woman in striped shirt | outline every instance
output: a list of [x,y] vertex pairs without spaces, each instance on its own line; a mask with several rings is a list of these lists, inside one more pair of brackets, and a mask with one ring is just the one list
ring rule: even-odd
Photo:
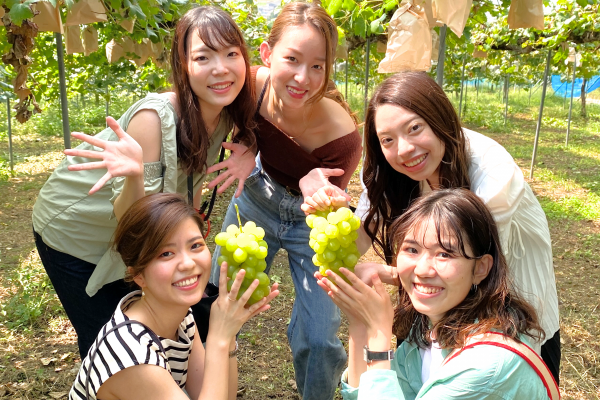
[[236,300],[245,271],[238,272],[229,294],[227,290],[226,263],[223,263],[218,298],[212,305],[209,329],[205,348],[200,341],[190,307],[200,301],[210,276],[211,256],[202,236],[202,219],[181,195],[161,193],[148,196],[137,201],[120,220],[115,234],[114,247],[127,266],[126,279],[136,284],[141,290],[130,293],[122,299],[111,319],[102,329],[83,362],[69,396],[69,400],[84,399],[120,400],[137,399],[189,399],[182,389],[193,399],[236,399],[237,388],[236,334],[247,320],[270,307],[268,303],[278,294],[277,283],[273,285],[270,296],[249,307],[244,306],[258,284],[256,279],[240,298]]

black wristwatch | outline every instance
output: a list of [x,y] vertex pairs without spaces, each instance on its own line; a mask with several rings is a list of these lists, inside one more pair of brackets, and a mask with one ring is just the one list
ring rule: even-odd
[[394,351],[392,350],[384,351],[382,352],[370,351],[368,347],[365,344],[364,349],[364,359],[367,363],[371,363],[373,361],[378,361],[393,360],[394,358]]

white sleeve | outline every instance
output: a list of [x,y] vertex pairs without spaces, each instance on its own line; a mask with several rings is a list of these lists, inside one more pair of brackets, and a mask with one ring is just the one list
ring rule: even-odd
[[511,156],[501,145],[486,137],[477,133],[465,130],[469,141],[471,157],[469,172],[471,180],[471,190],[484,201],[496,221],[502,245],[505,253],[508,249],[511,221],[525,193],[526,184],[522,172]]
[[369,211],[370,207],[370,203],[368,197],[368,193],[363,181],[363,168],[361,167],[359,174],[362,191],[356,208],[355,215],[363,221],[366,217]]

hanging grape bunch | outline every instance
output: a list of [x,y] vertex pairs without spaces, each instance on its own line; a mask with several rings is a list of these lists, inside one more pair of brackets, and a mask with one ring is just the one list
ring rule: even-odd
[[227,275],[230,279],[227,286],[228,292],[230,291],[235,277],[239,271],[243,269],[246,273],[237,297],[239,299],[246,290],[255,279],[259,279],[259,284],[246,304],[251,305],[259,301],[270,293],[270,280],[268,276],[264,271],[267,265],[265,259],[268,253],[268,247],[267,242],[263,240],[265,233],[264,229],[256,226],[255,222],[249,221],[242,227],[238,206],[235,204],[239,223],[239,227],[233,224],[228,226],[225,232],[222,232],[216,235],[215,240],[216,244],[221,246],[221,255],[218,259],[219,266],[226,261],[228,266]]
[[309,244],[316,254],[312,258],[313,263],[319,267],[319,271],[323,276],[327,276],[326,271],[330,270],[348,281],[343,274],[339,274],[339,268],[345,267],[353,272],[360,255],[355,242],[358,237],[358,230],[360,226],[360,219],[354,215],[350,209],[345,207],[341,207],[335,211],[319,211],[306,217],[306,223],[311,228]]

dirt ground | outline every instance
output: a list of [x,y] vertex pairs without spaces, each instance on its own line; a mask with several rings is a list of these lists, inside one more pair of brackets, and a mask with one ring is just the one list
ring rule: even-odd
[[[31,232],[31,213],[38,191],[62,157],[60,140],[55,138],[18,137],[13,140],[18,163],[15,177],[6,182],[0,182],[0,302],[2,315],[6,315],[7,306],[18,292],[22,298],[45,299],[43,304],[36,308],[42,311],[34,324],[10,327],[10,321],[0,315],[0,360],[0,398],[21,399],[65,399],[76,374],[80,363],[74,331],[47,283],[35,249]],[[563,350],[561,377],[561,389],[564,399],[600,399],[600,376],[598,356],[600,352],[599,292],[600,276],[597,254],[600,234],[600,222],[592,220],[574,221],[566,218],[550,221],[554,250],[554,259],[560,302],[561,322],[561,339]],[[281,282],[282,295],[275,300],[271,310],[248,323],[240,334],[240,399],[297,399],[291,355],[287,341],[286,332],[293,304],[294,294],[285,254],[279,253],[270,272],[272,279]],[[214,211],[213,225],[218,227],[231,194],[220,197]],[[550,198],[565,194],[547,191],[544,182],[534,180],[531,185],[538,195]],[[361,187],[355,177],[349,187],[350,194],[356,199]],[[343,343],[347,341],[347,331],[343,325],[339,335]],[[375,256],[369,252],[366,257],[375,261]],[[524,167],[524,160],[517,160]]]

